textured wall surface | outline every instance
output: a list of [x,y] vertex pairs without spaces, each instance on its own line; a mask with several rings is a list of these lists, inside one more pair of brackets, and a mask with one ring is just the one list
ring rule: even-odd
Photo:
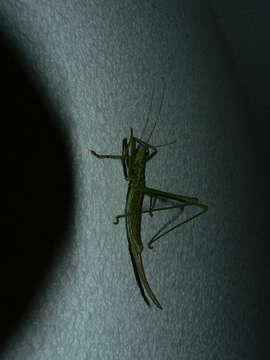
[[[205,1],[112,1],[60,0],[56,1],[8,0],[0,4],[2,54],[6,54],[1,63],[3,99],[10,114],[3,128],[9,130],[2,142],[7,161],[3,166],[6,175],[4,213],[9,215],[4,220],[9,233],[5,238],[8,245],[2,252],[1,339],[0,358],[4,360],[169,359],[228,359],[247,360],[265,357],[268,279],[267,240],[268,164],[260,144],[259,129],[255,139],[256,118],[249,110],[244,86],[240,84],[234,57],[218,24],[218,18]],[[148,279],[164,309],[147,308],[140,294],[129,257],[124,221],[115,227],[112,223],[114,216],[123,212],[127,187],[119,160],[99,160],[89,155],[89,149],[108,154],[120,154],[122,140],[133,126],[135,135],[140,136],[145,123],[153,88],[155,92],[147,135],[157,118],[164,84],[165,96],[159,121],[150,142],[157,145],[177,139],[177,144],[162,148],[147,167],[147,185],[158,189],[196,197],[209,206],[209,212],[157,242],[153,252],[146,247],[143,256]],[[142,240],[146,243],[162,224],[178,216],[177,212],[143,218]],[[19,181],[9,181],[11,175]]]

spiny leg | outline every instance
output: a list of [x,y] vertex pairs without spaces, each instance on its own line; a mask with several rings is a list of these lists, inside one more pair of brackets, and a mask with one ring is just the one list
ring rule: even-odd
[[[198,207],[203,210],[188,219],[178,224],[166,231],[159,235],[159,232],[152,238],[148,244],[149,248],[152,248],[152,244],[159,239],[170,232],[179,227],[199,216],[208,210],[207,206],[199,203],[198,198],[185,196],[166,192],[158,190],[151,188],[146,187],[140,190],[147,194],[145,195],[152,196],[167,199],[175,200],[176,201],[181,202],[181,204],[177,206],[177,204],[174,208],[178,207],[183,208],[186,206],[194,206]],[[163,208],[161,209],[166,209],[167,211],[167,208]],[[169,207],[172,208],[174,207]]]
[[181,222],[168,230],[161,234],[159,232],[153,236],[153,238],[149,241],[148,246],[150,249],[154,249],[153,248],[152,244],[165,235],[179,227],[185,224],[206,212],[209,208],[207,206],[196,202],[188,202],[181,204],[167,207],[157,208],[150,208],[150,210],[146,210],[142,211],[128,213],[119,215],[115,217],[115,221],[112,223],[117,224],[119,224],[119,219],[125,217],[133,216],[139,213],[139,214],[143,214],[148,213],[152,216],[153,212],[160,211],[170,210],[173,209],[178,208],[182,209],[187,206],[195,206],[203,209],[203,210],[189,218]]
[[137,189],[143,192],[147,195],[149,196],[153,196],[158,198],[169,199],[178,201],[189,202],[197,202],[199,201],[198,198],[194,197],[186,196],[183,195],[166,192],[152,188],[146,187],[142,188],[139,188]]
[[[161,234],[159,232],[153,236],[153,238],[149,241],[148,246],[150,249],[154,249],[153,248],[152,244],[162,237],[166,235],[170,232],[183,225],[187,223],[206,212],[208,210],[208,206],[202,204],[196,203],[187,203],[183,205],[182,206],[182,207],[187,206],[196,206],[203,209],[202,210],[202,211],[183,221],[166,231]],[[180,205],[179,207],[181,207]]]
[[166,192],[165,192],[151,188],[141,187],[143,188],[137,188],[137,190],[142,192],[146,195],[150,196],[150,198],[155,198],[162,197],[160,198],[170,199],[183,202],[181,204],[173,206],[158,208],[152,208],[153,206],[153,200],[150,199],[150,206],[149,210],[137,211],[134,212],[117,215],[115,218],[114,224],[118,224],[120,218],[125,217],[132,216],[139,213],[143,214],[148,213],[151,215],[153,212],[158,211],[166,210],[176,208],[183,208],[184,206],[191,205],[195,205],[198,203],[198,199],[194,197],[191,197],[174,194]]
[[167,207],[157,208],[152,208],[148,210],[138,211],[131,212],[129,213],[121,214],[116,216],[114,221],[112,222],[115,224],[119,224],[119,219],[121,218],[133,216],[139,214],[143,214],[148,213],[151,215],[153,212],[167,210],[175,208],[182,208],[186,206],[191,204],[180,204],[178,205],[171,206]]

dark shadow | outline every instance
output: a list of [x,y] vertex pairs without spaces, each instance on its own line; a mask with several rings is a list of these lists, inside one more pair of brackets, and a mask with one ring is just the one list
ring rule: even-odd
[[49,275],[63,256],[64,250],[68,246],[69,228],[73,221],[73,197],[74,187],[70,148],[67,134],[60,127],[60,120],[49,105],[45,95],[34,78],[27,70],[26,62],[16,49],[1,36],[0,40],[1,104],[1,139],[0,143],[1,169],[0,195],[1,201],[1,245],[0,274],[1,278],[0,303],[0,355],[8,340],[16,331],[22,323],[49,280]]

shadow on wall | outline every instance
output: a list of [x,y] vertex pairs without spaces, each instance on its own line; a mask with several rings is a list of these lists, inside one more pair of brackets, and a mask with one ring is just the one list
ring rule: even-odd
[[2,352],[9,338],[21,324],[48,280],[48,276],[57,262],[61,261],[63,254],[64,248],[68,246],[68,229],[72,222],[73,206],[73,179],[67,135],[58,127],[60,122],[56,115],[44,100],[45,96],[29,74],[15,50],[5,39],[0,38],[1,106],[1,139],[0,143],[1,169],[1,181],[0,185],[1,199],[1,218],[0,303],[0,353]]

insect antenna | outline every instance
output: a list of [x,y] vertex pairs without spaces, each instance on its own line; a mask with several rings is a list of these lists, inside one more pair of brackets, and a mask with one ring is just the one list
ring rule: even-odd
[[[168,81],[168,77],[166,81],[163,77],[163,86],[162,95],[159,107],[158,115],[156,120],[150,133],[150,134],[145,142],[148,143],[152,136],[156,127],[157,123],[159,122],[162,109],[164,101],[165,95],[165,90],[167,86]],[[143,139],[143,136],[148,124],[152,108],[154,95],[155,91],[155,84],[154,84],[151,97],[150,104],[149,108],[145,125],[142,132],[141,139]],[[168,61],[169,65],[169,77],[171,73],[174,66],[177,55],[177,53],[178,47],[177,47],[174,52],[170,60]]]
[[157,145],[154,146],[157,148],[162,147],[173,144],[177,142],[175,139],[174,141],[167,143],[155,146]]
[[156,127],[157,123],[159,122],[162,108],[164,101],[165,95],[165,91],[167,84],[168,83],[164,82],[162,93],[162,97],[160,103],[157,119],[155,122],[153,127],[151,131],[147,140],[146,139],[146,143],[148,143],[152,136]]
[[144,133],[147,127],[149,121],[150,115],[152,109],[153,101],[155,90],[155,85],[154,83],[151,96],[150,103],[147,116],[145,124],[141,134],[141,137],[139,138],[143,139]]

